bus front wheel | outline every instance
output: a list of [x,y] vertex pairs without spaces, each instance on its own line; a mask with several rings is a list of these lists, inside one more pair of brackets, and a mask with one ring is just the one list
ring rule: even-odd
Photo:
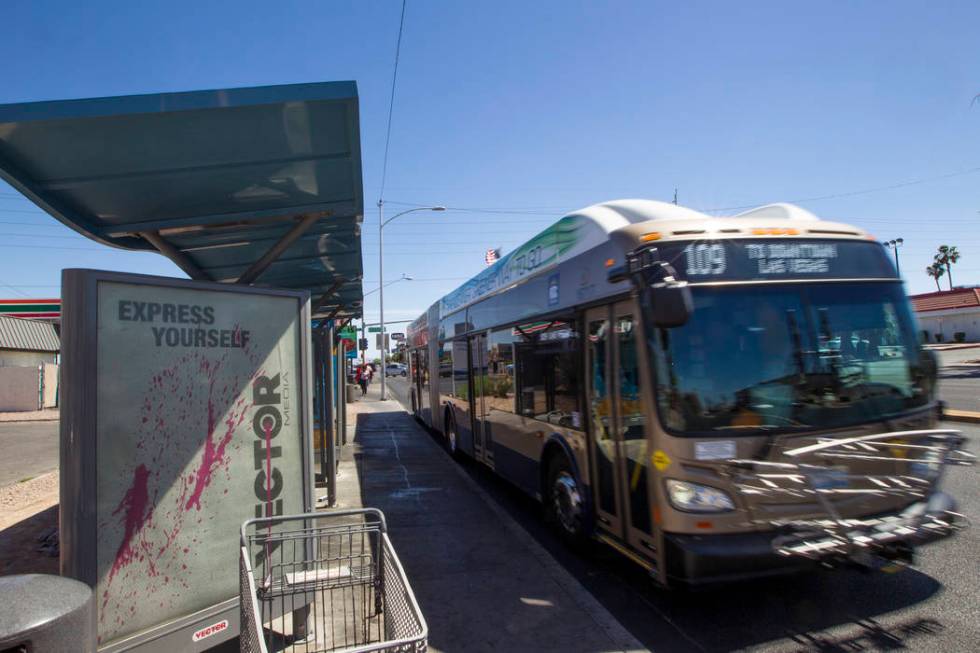
[[583,540],[585,528],[585,499],[582,488],[572,471],[570,465],[564,455],[556,455],[550,460],[547,492],[545,496],[547,514],[565,541],[576,542]]

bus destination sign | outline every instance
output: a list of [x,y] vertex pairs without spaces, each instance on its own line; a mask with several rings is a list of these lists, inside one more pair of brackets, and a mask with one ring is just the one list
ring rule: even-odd
[[656,250],[659,260],[668,262],[675,268],[678,278],[692,282],[739,281],[756,281],[794,279],[841,279],[860,278],[897,279],[895,270],[883,247],[877,242],[836,239],[816,240],[787,239],[782,241],[728,239],[723,240],[657,245]]

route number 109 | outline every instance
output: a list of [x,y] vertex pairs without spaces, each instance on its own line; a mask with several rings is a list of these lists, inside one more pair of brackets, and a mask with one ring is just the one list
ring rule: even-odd
[[725,271],[727,263],[725,250],[722,244],[699,244],[686,246],[683,251],[686,259],[686,275],[691,276],[720,275]]

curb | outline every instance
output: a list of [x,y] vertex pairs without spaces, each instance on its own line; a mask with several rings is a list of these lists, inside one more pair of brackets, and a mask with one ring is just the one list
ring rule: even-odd
[[980,412],[968,411],[952,409],[944,409],[942,414],[943,420],[950,421],[968,423],[975,423],[980,424]]

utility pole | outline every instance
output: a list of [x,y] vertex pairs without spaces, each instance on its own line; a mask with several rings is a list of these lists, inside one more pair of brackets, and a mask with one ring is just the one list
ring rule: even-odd
[[678,204],[678,190],[675,186],[673,198],[673,204],[676,205]]

